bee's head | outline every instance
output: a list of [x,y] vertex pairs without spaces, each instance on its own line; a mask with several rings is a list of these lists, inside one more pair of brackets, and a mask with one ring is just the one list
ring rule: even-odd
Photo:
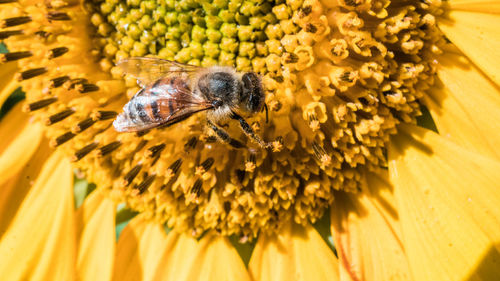
[[247,72],[242,75],[242,91],[241,102],[244,104],[245,108],[248,112],[255,113],[261,111],[264,105],[265,101],[265,95],[262,86],[261,81],[257,74],[253,72]]

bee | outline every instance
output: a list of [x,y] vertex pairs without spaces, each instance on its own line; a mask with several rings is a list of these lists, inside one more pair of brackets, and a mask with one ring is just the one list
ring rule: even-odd
[[137,92],[123,108],[123,113],[119,114],[113,123],[115,130],[119,132],[140,132],[155,128],[165,128],[182,121],[199,112],[206,112],[207,125],[223,141],[236,148],[244,147],[241,142],[231,137],[218,123],[223,120],[232,119],[237,120],[243,132],[251,139],[264,148],[270,148],[272,144],[263,141],[239,113],[252,115],[261,112],[265,107],[267,116],[267,108],[265,104],[265,96],[260,77],[254,72],[238,73],[234,68],[221,66],[203,67],[195,66],[157,58],[133,57],[118,61],[117,66],[123,70],[125,74],[129,74],[136,78],[142,89]]

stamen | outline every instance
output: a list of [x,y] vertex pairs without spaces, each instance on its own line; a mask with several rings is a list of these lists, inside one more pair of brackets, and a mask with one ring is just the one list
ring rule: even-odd
[[72,109],[67,109],[55,114],[54,114],[50,116],[45,120],[45,124],[48,126],[63,120],[74,113],[76,112]]
[[138,190],[138,194],[143,194],[151,185],[154,182],[156,175],[153,174],[146,177],[143,181],[143,182],[135,186],[134,189]]
[[192,137],[185,143],[184,148],[184,150],[187,152],[192,149],[194,149],[197,143],[198,139],[196,137]]
[[85,146],[79,150],[75,152],[75,153],[71,158],[70,160],[73,162],[79,161],[80,160],[87,155],[96,148],[97,148],[98,144],[99,143],[95,142]]
[[23,31],[21,30],[11,30],[9,31],[1,31],[0,34],[0,40],[6,39],[7,38],[11,36],[19,35],[23,34]]
[[114,119],[118,114],[117,112],[113,111],[98,111],[91,114],[91,118],[95,121],[101,121],[105,120]]
[[27,23],[32,21],[32,18],[29,16],[21,16],[19,17],[15,17],[4,19],[0,22],[0,28],[3,28],[15,26]]
[[93,84],[86,83],[82,83],[80,84],[76,84],[74,88],[81,93],[85,93],[97,91],[99,90],[99,87],[97,85]]
[[49,11],[47,15],[47,19],[50,21],[67,21],[71,20],[71,19],[67,13],[63,12],[59,12]]
[[170,165],[168,169],[169,169],[174,173],[172,174],[176,174],[181,166],[182,164],[182,159],[179,158],[179,159],[175,161],[175,162]]
[[19,52],[15,52],[0,54],[0,62],[4,62],[3,63],[10,61],[18,60],[20,59],[29,57],[33,55],[30,51],[23,51]]
[[130,184],[138,174],[140,171],[143,165],[139,164],[135,166],[124,176],[122,183],[123,188],[124,187],[130,185]]
[[28,79],[38,76],[47,72],[47,69],[43,67],[41,68],[37,68],[24,71],[16,74],[16,79],[19,81],[27,80]]
[[77,135],[71,132],[67,132],[62,135],[58,137],[57,138],[50,141],[50,146],[52,147],[56,147],[72,139],[72,138]]
[[284,62],[288,64],[292,64],[298,62],[299,58],[295,53],[285,53],[284,56]]
[[313,142],[312,146],[314,153],[316,157],[321,163],[324,166],[328,166],[331,162],[331,158],[327,153],[322,146],[318,145],[316,142]]
[[312,33],[316,33],[318,29],[314,24],[308,23],[307,25],[306,23],[305,30],[307,32]]
[[50,82],[49,87],[53,88],[57,88],[64,84],[64,83],[70,79],[69,76],[61,76],[63,77],[58,77],[50,80]]
[[41,39],[47,39],[51,34],[50,32],[42,31],[38,31],[34,33],[36,34],[34,35],[36,35]]
[[68,81],[67,81],[63,84],[64,88],[68,90],[75,89],[76,86],[80,84],[83,84],[88,82],[88,80],[84,78],[75,78]]
[[148,149],[145,154],[145,156],[149,158],[153,158],[159,155],[163,150],[166,146],[165,144],[160,144],[149,148]]
[[34,111],[45,107],[57,101],[59,99],[55,97],[51,98],[50,98],[37,101],[23,106],[23,111],[28,112]]
[[66,47],[57,47],[59,48],[54,48],[50,50],[49,49],[48,58],[51,59],[56,58],[64,54],[70,50]]
[[96,121],[95,122],[92,118],[88,118],[84,120],[79,122],[76,126],[71,129],[72,132],[76,134],[81,132],[92,126]]
[[207,136],[204,140],[205,143],[213,143],[217,141],[217,138],[214,136]]
[[303,7],[299,9],[298,14],[300,18],[303,18],[309,15],[312,11],[312,6],[310,5]]
[[197,179],[193,185],[190,191],[191,194],[196,196],[194,197],[197,198],[200,196],[202,189],[202,181],[201,179]]
[[204,162],[201,163],[201,168],[202,166],[204,170],[207,171],[211,168],[215,161],[214,162],[214,158],[210,157],[211,158],[207,158]]
[[122,143],[120,141],[116,141],[111,143],[110,143],[100,148],[97,154],[98,157],[103,157],[107,155],[115,150],[120,147]]
[[0,4],[13,3],[19,1],[17,0],[0,0]]

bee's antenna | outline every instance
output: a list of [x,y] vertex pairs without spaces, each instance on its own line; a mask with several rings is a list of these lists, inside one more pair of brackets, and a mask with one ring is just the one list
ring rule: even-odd
[[264,109],[266,113],[266,124],[267,124],[269,120],[268,117],[268,108],[266,103],[264,103]]

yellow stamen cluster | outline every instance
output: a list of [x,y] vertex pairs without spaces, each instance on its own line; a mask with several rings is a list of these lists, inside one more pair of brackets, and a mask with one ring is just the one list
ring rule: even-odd
[[[433,83],[435,56],[443,39],[435,24],[434,16],[440,13],[438,2],[391,2],[387,0],[274,0],[216,0],[199,2],[194,0],[122,1],[107,0],[98,5],[86,4],[86,12],[73,0],[46,1],[43,5],[35,1],[22,1],[1,6],[2,29],[0,35],[5,37],[11,54],[1,58],[5,61],[19,59],[21,71],[18,76],[27,95],[26,110],[44,122],[52,144],[68,152],[75,164],[93,182],[130,207],[172,227],[197,235],[214,228],[224,235],[239,234],[243,239],[255,237],[259,231],[277,231],[287,219],[302,224],[316,221],[334,201],[334,190],[358,191],[363,171],[386,165],[384,145],[399,122],[413,123],[420,112],[419,100]],[[205,127],[202,113],[168,128],[139,133],[117,133],[110,123],[137,88],[134,79],[121,80],[121,73],[113,64],[121,58],[146,55],[204,66],[218,64],[235,66],[238,71],[252,70],[261,74],[269,110],[269,123],[263,114],[248,116],[247,121],[262,138],[273,143],[272,148],[265,150],[247,139],[234,121],[224,125],[232,137],[246,143],[246,149],[235,149],[217,140],[214,133]]]

